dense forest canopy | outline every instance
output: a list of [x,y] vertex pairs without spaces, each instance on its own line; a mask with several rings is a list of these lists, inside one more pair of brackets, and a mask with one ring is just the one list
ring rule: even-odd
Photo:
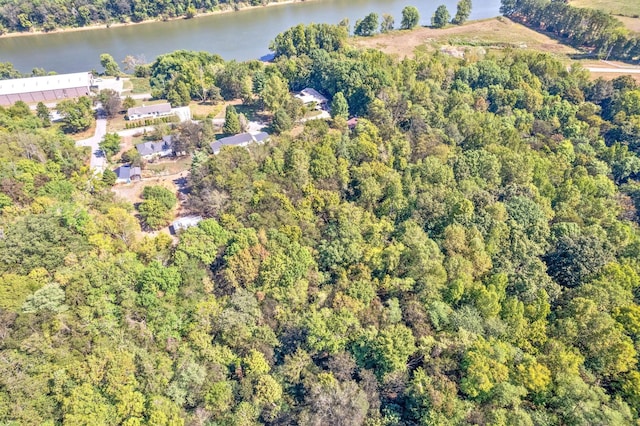
[[[207,219],[181,233],[175,246],[167,235],[142,235],[131,205],[117,200],[104,181],[87,173],[72,142],[20,104],[0,111],[0,422],[8,424],[177,425],[295,424],[318,425],[474,424],[483,425],[632,425],[639,420],[640,250],[637,209],[640,205],[640,88],[630,77],[593,81],[578,65],[569,68],[546,54],[521,50],[460,60],[440,53],[417,52],[416,58],[399,60],[374,50],[357,50],[334,42],[295,52],[283,48],[274,64],[224,62],[214,55],[181,51],[158,59],[149,70],[156,91],[168,80],[185,86],[168,88],[196,98],[202,85],[226,96],[274,105],[287,114],[292,101],[275,95],[273,87],[313,87],[337,102],[334,120],[308,122],[297,136],[284,132],[265,145],[224,149],[211,156],[194,141],[188,208]],[[289,47],[288,36],[316,40],[315,30],[302,27],[279,36],[276,44]],[[350,131],[344,115],[359,115],[358,125]]]
[[177,0],[167,1],[143,0],[0,0],[0,23],[2,27],[0,33],[7,31],[21,31],[42,30],[49,31],[63,27],[82,27],[94,24],[109,24],[113,22],[139,22],[149,19],[159,18],[164,19],[179,17],[191,17],[200,12],[208,12],[222,8],[235,8],[242,5],[257,6],[270,3],[275,0],[248,0],[244,2],[239,2],[235,0]]

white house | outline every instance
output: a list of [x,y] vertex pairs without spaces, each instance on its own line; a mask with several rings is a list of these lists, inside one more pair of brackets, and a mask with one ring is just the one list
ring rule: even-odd
[[315,108],[319,110],[326,110],[328,107],[328,99],[316,90],[312,88],[305,88],[299,93],[294,96],[299,99],[306,105],[315,104]]
[[149,118],[153,119],[172,115],[173,113],[170,103],[160,103],[162,104],[157,104],[145,106],[129,108],[127,111],[127,116],[129,120],[137,120],[142,119]]

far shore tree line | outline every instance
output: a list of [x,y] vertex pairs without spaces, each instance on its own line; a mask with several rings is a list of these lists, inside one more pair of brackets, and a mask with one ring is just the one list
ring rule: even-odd
[[[240,4],[235,0],[173,0],[169,2],[150,0],[122,1],[90,0],[80,2],[73,0],[0,0],[0,34],[10,32],[51,31],[61,28],[78,28],[93,25],[103,24],[108,26],[115,23],[140,22],[153,19],[164,20],[182,17],[189,19],[194,17],[198,14],[220,10],[236,10]],[[258,6],[270,3],[275,0],[248,0],[242,3],[248,6]]]

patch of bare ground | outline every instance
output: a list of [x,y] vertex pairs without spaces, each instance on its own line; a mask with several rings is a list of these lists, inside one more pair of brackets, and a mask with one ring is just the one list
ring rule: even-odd
[[507,47],[528,48],[560,55],[566,55],[576,53],[574,48],[562,44],[552,38],[502,17],[470,22],[461,26],[452,26],[442,29],[424,27],[411,30],[400,30],[371,37],[360,37],[354,38],[352,43],[359,47],[378,49],[386,53],[395,54],[402,58],[414,56],[416,48],[424,46],[435,49],[443,45],[469,47],[475,46],[489,48],[503,48]]

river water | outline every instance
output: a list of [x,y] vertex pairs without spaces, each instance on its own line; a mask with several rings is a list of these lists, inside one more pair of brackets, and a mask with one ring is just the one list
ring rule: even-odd
[[[277,6],[261,7],[185,20],[178,20],[73,32],[35,35],[22,37],[0,37],[0,62],[11,62],[20,72],[27,73],[36,67],[60,73],[79,72],[94,69],[101,70],[98,57],[102,53],[109,53],[120,63],[126,55],[144,55],[148,62],[153,61],[158,55],[181,49],[207,51],[221,55],[226,60],[236,59],[240,61],[259,58],[267,54],[270,41],[279,33],[296,24],[321,23],[336,24],[344,18],[349,18],[352,29],[356,21],[371,12],[388,13],[394,16],[397,28],[401,20],[401,10],[408,5],[415,5],[420,13],[422,25],[428,25],[437,5],[441,3],[447,6],[451,14],[455,14],[457,0],[442,0],[435,2],[408,0],[318,0]],[[498,16],[500,0],[475,0],[470,19],[480,19]]]

